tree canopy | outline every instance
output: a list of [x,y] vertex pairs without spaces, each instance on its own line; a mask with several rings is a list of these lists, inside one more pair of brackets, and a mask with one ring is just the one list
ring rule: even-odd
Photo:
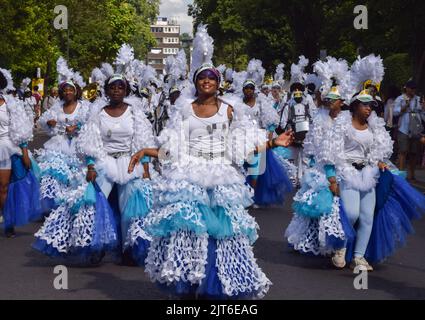
[[[70,0],[65,2],[56,0],[0,0],[1,15],[2,17],[0,37],[1,46],[0,55],[0,67],[11,69],[17,81],[27,76],[35,76],[36,67],[40,67],[43,75],[49,79],[55,79],[55,65],[57,58],[61,55],[67,58],[67,39],[69,30],[69,65],[83,74],[87,78],[93,68],[106,61],[111,62],[114,58],[120,46],[125,42],[134,46],[136,58],[144,59],[149,49],[157,43],[150,30],[150,24],[157,17],[159,9],[159,0],[130,0],[126,1],[110,0],[95,1],[87,0]],[[58,5],[65,5],[68,10],[68,30],[56,30],[52,24],[56,16],[53,9]]]
[[[366,55],[370,53],[380,54],[392,69],[387,75],[394,78],[389,80],[399,85],[413,75],[425,91],[425,2],[418,0],[391,1],[377,0],[366,0],[361,3],[368,9],[368,29],[355,30],[353,23],[356,16],[354,9],[359,3],[354,0],[337,1],[333,0],[302,1],[296,0],[277,1],[273,0],[194,0],[194,4],[188,10],[195,20],[195,26],[201,23],[208,24],[209,33],[215,40],[215,59],[217,64],[224,63],[237,69],[245,68],[250,58],[261,59],[268,72],[272,73],[279,62],[284,62],[287,66],[298,59],[299,55],[303,54],[312,61],[316,61],[320,55],[320,50],[326,50],[327,54],[347,59],[350,63],[359,55]],[[403,73],[397,73],[397,69],[403,69]]]

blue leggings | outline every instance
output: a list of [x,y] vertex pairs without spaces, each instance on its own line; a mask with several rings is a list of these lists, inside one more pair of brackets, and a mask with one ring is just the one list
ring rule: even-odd
[[363,257],[366,251],[372,230],[376,199],[375,192],[375,188],[365,192],[362,192],[357,190],[346,188],[342,184],[341,189],[341,197],[348,219],[353,226],[358,222],[357,233],[354,254],[355,257]]

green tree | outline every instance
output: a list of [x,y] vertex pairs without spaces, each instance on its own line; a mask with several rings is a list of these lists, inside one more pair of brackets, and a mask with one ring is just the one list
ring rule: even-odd
[[69,65],[76,70],[80,71],[87,80],[92,69],[105,61],[111,62],[114,58],[119,47],[125,42],[131,44],[135,49],[136,58],[144,59],[150,47],[155,44],[155,40],[150,31],[150,25],[157,15],[159,8],[159,0],[131,0],[127,1],[109,0],[98,1],[80,0],[70,0],[65,3],[69,16],[68,22],[69,30],[54,30],[53,23],[55,18],[54,9],[56,5],[64,4],[63,1],[57,0],[36,1],[32,0],[0,0],[1,15],[2,19],[0,37],[1,48],[0,53],[0,66],[11,69],[15,77],[17,83],[26,76],[34,77],[37,66],[41,68],[43,74],[51,83],[56,78],[55,69],[56,60],[61,55],[67,58],[68,36],[69,31]]

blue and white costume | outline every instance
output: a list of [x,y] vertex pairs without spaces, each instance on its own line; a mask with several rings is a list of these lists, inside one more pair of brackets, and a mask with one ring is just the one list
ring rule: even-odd
[[[249,162],[247,173],[248,175],[248,180],[253,179],[257,180],[255,191],[254,201],[258,205],[282,205],[284,201],[284,197],[288,192],[292,191],[292,183],[288,177],[287,168],[291,169],[284,160],[277,161],[277,159],[286,157],[287,148],[279,147],[271,150],[252,156]],[[269,134],[273,134],[279,122],[279,117],[277,112],[271,104],[269,99],[257,96],[255,105],[251,107],[242,102],[241,103],[244,108],[247,117],[261,129],[266,129]]]
[[[78,101],[75,110],[71,115],[64,112],[64,102],[60,101],[56,103],[40,117],[39,122],[42,129],[51,137],[44,145],[43,149],[36,151],[37,158],[41,171],[41,193],[43,212],[48,213],[52,209],[57,207],[55,200],[61,189],[65,189],[69,187],[73,188],[79,184],[83,176],[82,168],[85,164],[77,157],[76,150],[76,137],[80,128],[86,123],[89,113],[90,103],[86,101]],[[66,127],[75,125],[79,128],[77,132],[72,135],[66,134]],[[51,120],[57,121],[56,126],[51,127],[46,124]]]
[[[321,108],[313,118],[311,129],[307,134],[304,143],[304,152],[306,159],[309,164],[309,168],[305,170],[301,183],[301,187],[294,197],[293,210],[294,208],[294,216],[285,233],[288,242],[294,249],[303,253],[309,253],[317,255],[322,254],[324,255],[329,254],[344,247],[347,237],[352,237],[344,212],[341,207],[340,198],[334,197],[329,189],[329,183],[327,179],[326,170],[334,172],[331,167],[326,167],[322,161],[321,154],[323,140],[334,125],[334,121],[329,115],[329,110]],[[337,117],[343,117],[345,112],[350,116],[348,111],[343,111]]]
[[[21,148],[28,148],[28,142],[32,140],[33,136],[33,124],[27,115],[23,106],[22,102],[10,95],[1,95],[5,103],[0,106],[0,170],[12,170],[12,176],[8,188],[7,198],[3,209],[4,223],[5,230],[12,229],[16,226],[22,226],[27,224],[31,221],[41,219],[40,190],[39,182],[36,177],[38,167],[31,157],[32,167],[29,171],[24,166],[22,160],[22,152]],[[0,69],[0,70],[4,74],[8,71]]]
[[[49,255],[58,256],[76,256],[83,258],[94,253],[119,250],[126,237],[129,224],[133,219],[142,218],[148,213],[152,205],[152,192],[149,180],[142,180],[143,167],[139,166],[132,174],[128,174],[128,167],[132,154],[141,149],[156,146],[152,133],[152,128],[140,106],[125,100],[128,106],[125,112],[119,117],[112,117],[105,112],[104,107],[94,107],[89,119],[82,128],[76,142],[77,153],[86,159],[87,164],[94,164],[97,171],[97,178],[95,183],[87,183],[84,178],[78,189],[63,196],[63,203],[51,213],[42,227],[36,234],[37,240],[33,247]],[[107,200],[114,186],[118,187],[115,201],[111,200],[111,205]],[[149,238],[145,237],[139,241],[144,241],[140,250],[147,250]]]
[[[378,168],[378,161],[385,162],[392,154],[392,142],[386,130],[384,121],[373,111],[368,120],[368,130],[359,131],[352,126],[352,115],[348,112],[341,112],[319,146],[316,161],[324,166],[325,176],[323,172],[314,179],[311,173],[307,175],[303,185],[311,186],[304,195],[300,193],[294,207],[297,212],[286,232],[287,240],[295,249],[305,253],[328,254],[340,249],[346,248],[346,261],[350,262],[355,257],[365,257],[369,263],[379,263],[394,253],[397,248],[405,243],[406,235],[413,231],[410,220],[418,217],[425,212],[425,197],[413,188],[403,179],[387,170],[382,172]],[[332,176],[336,177],[341,189],[341,199],[334,197],[332,206],[329,199],[326,204],[326,188],[329,184],[326,178]],[[354,168],[353,163],[364,165],[361,170]],[[308,198],[312,192],[317,198]],[[358,228],[353,227],[358,220]],[[317,194],[324,190],[323,195]]]
[[[252,204],[252,193],[241,172],[235,165],[241,167],[250,152],[257,146],[266,142],[266,133],[246,118],[243,109],[235,110],[231,122],[228,118],[228,105],[223,101],[217,114],[209,118],[198,118],[191,107],[194,100],[181,97],[177,102],[178,106],[174,115],[157,140],[167,158],[163,160],[163,175],[154,185],[154,209],[145,219],[145,229],[153,238],[146,261],[146,271],[152,280],[177,294],[196,294],[218,298],[231,297],[261,297],[266,294],[271,283],[256,263],[253,253],[252,245],[257,238],[258,225],[245,208]],[[135,235],[139,225],[135,224],[131,229]]]

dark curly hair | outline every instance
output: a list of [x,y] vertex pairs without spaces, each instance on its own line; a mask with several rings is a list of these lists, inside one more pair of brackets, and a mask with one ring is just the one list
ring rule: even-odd
[[0,90],[1,90],[7,87],[7,80],[6,78],[2,72],[0,72]]
[[[122,80],[125,82],[126,86],[126,97],[128,97],[131,93],[131,87],[129,81],[126,79]],[[113,83],[109,83],[109,82],[113,76],[111,76],[106,80],[104,85],[105,91],[105,95],[108,96],[108,93],[107,95],[110,85]]]
[[[70,86],[72,85],[68,84],[65,82],[60,85],[58,89],[58,93],[60,100],[64,100],[64,90],[66,86]],[[82,91],[81,87],[77,84],[73,84],[75,85],[76,96],[76,100],[81,100],[82,96]]]

